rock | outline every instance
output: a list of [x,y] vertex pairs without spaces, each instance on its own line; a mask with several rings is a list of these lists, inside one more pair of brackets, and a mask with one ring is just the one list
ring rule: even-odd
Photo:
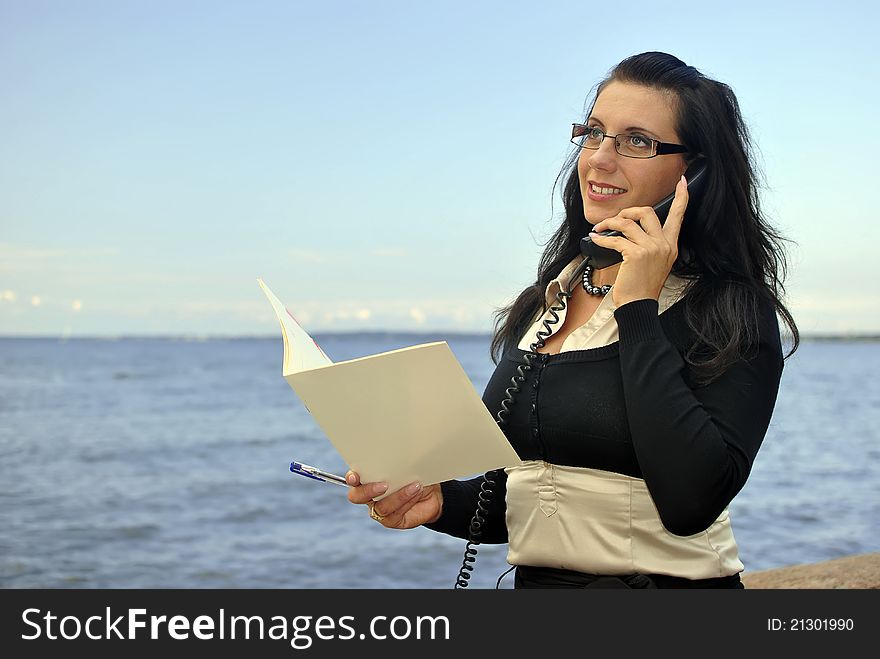
[[746,589],[880,589],[880,552],[846,557],[812,564],[805,564],[740,574]]

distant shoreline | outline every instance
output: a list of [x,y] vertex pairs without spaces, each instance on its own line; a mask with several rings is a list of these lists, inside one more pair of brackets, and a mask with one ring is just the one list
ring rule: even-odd
[[[125,335],[83,335],[71,336],[49,335],[0,335],[0,340],[43,340],[76,341],[81,340],[98,341],[145,340],[195,342],[210,341],[253,340],[276,340],[280,338],[278,334],[232,335],[165,334]],[[375,330],[357,330],[353,331],[315,331],[311,333],[314,337],[334,338],[339,337],[414,337],[420,340],[442,340],[446,338],[468,338],[489,340],[492,335],[487,332],[448,331],[444,330],[424,331]],[[880,334],[818,334],[800,336],[801,342],[880,342]]]
[[[0,340],[9,340],[110,341],[137,340],[180,342],[219,341],[245,341],[281,340],[281,334],[271,334],[239,335],[189,335],[157,334],[141,335],[133,334],[100,336],[94,335],[61,336],[55,335],[24,336],[20,335],[0,335]],[[488,340],[492,337],[488,332],[470,332],[437,330],[433,331],[365,330],[366,331],[328,332],[315,331],[309,333],[316,338],[344,338],[348,337],[369,338],[410,337],[423,341],[443,340],[447,338],[466,338]]]
[[851,335],[842,334],[840,335],[801,335],[801,342],[839,341],[852,342],[873,342],[880,341],[880,334],[873,334]]

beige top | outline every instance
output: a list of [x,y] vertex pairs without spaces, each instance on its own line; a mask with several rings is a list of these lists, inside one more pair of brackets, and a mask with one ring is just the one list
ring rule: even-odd
[[[688,537],[676,536],[665,529],[644,480],[604,470],[554,465],[541,461],[531,460],[507,469],[506,519],[509,538],[509,564],[561,568],[596,574],[612,575],[633,573],[662,574],[698,579],[728,576],[743,571],[726,508],[707,530]],[[566,338],[559,352],[596,348],[618,341],[618,327],[613,314],[616,307],[609,292],[590,319]],[[686,281],[670,273],[659,296],[659,313],[663,313],[685,293]],[[555,296],[582,259],[578,256],[546,287],[547,304],[556,304]],[[527,351],[544,319],[553,318],[549,310],[536,319],[517,347]],[[561,311],[554,330],[563,324],[566,311]]]

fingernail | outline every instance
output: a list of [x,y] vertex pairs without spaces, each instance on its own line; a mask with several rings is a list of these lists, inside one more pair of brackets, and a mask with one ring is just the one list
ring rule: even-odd
[[682,183],[686,186],[687,186],[687,181],[684,175],[682,175],[681,180]]
[[346,475],[346,481],[349,485],[353,485],[352,486],[356,484],[356,480],[353,473],[349,471]]
[[374,490],[375,494],[382,494],[386,492],[388,488],[388,484],[386,483],[380,483],[375,486]]
[[421,488],[421,484],[417,482],[410,485],[406,488],[406,493],[408,496],[412,496],[416,494]]

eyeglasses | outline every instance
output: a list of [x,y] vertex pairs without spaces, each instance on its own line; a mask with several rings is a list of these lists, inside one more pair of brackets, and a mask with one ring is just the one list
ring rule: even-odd
[[623,156],[633,158],[651,158],[659,155],[679,153],[685,153],[690,150],[683,145],[661,142],[637,133],[609,135],[599,128],[573,122],[571,142],[581,148],[598,150],[606,137],[614,138],[616,152]]

